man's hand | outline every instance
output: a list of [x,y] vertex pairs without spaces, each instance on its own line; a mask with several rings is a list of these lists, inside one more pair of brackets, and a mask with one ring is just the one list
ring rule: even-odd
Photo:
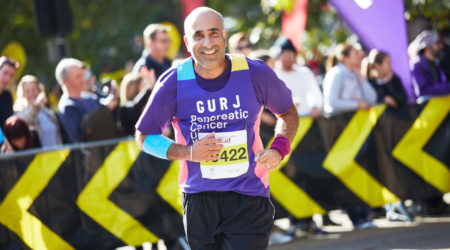
[[[220,158],[219,154],[222,148],[223,148],[223,144],[221,143],[224,141],[220,138],[215,138],[215,132],[213,132],[213,133],[201,139],[192,145],[192,161],[195,162],[212,161],[219,160]],[[188,160],[190,159],[190,151],[189,153]],[[191,150],[190,147],[189,150]]]
[[255,155],[255,161],[263,165],[265,169],[270,170],[268,171],[274,170],[280,167],[281,162],[282,158],[281,154],[276,150],[274,149],[267,149],[259,151]]

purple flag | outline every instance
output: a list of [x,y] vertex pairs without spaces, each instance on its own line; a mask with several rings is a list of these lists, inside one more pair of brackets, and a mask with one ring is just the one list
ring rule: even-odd
[[414,94],[412,86],[409,65],[409,59],[407,51],[408,43],[407,37],[406,22],[404,16],[404,4],[403,0],[329,0],[347,24],[359,38],[361,42],[366,48],[371,49],[375,48],[390,55],[394,72],[400,77],[404,86],[410,102],[414,100]]

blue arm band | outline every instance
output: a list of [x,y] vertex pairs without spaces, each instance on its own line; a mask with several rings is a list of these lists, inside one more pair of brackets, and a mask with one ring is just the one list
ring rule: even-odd
[[0,144],[2,144],[4,140],[4,135],[0,127]]
[[145,139],[143,143],[143,146],[144,152],[148,153],[156,157],[164,159],[167,159],[167,154],[169,147],[175,142],[170,139],[162,135],[158,134],[149,134]]

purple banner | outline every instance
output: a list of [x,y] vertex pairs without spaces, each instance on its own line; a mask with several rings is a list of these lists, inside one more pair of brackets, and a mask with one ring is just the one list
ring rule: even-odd
[[351,29],[359,38],[361,42],[366,48],[371,49],[375,48],[390,55],[394,72],[400,77],[407,93],[409,97],[409,102],[414,101],[413,89],[411,84],[411,80],[407,50],[408,42],[407,37],[406,22],[404,16],[404,5],[403,0],[330,0],[330,2],[337,10],[340,15]]

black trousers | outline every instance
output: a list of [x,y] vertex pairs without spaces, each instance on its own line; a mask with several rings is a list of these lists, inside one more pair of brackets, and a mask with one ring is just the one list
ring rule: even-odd
[[256,196],[248,196],[232,192],[201,192],[203,193],[191,194],[183,193],[183,221],[187,240],[192,250],[203,249],[267,249],[269,236],[273,224],[274,216],[274,208],[269,198]]

